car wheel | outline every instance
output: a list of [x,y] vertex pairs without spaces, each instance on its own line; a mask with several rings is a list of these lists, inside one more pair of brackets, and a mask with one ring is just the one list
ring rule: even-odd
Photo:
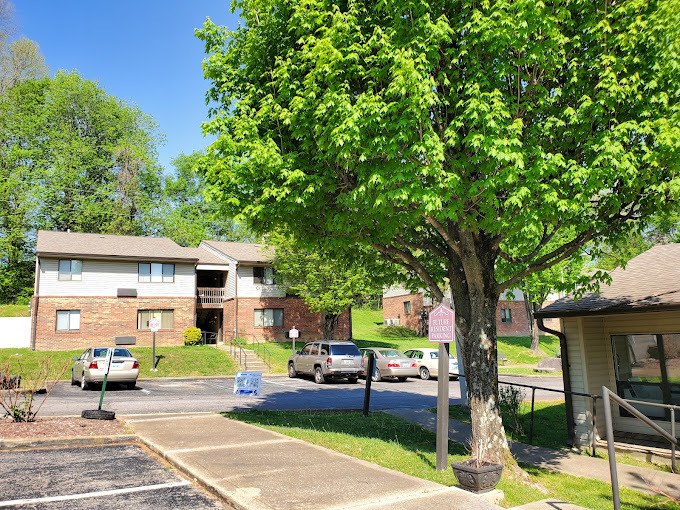
[[314,373],[314,377],[315,383],[319,384],[323,384],[325,382],[325,378],[321,368],[317,366],[315,369]]
[[358,377],[349,377],[348,380],[350,383],[354,384],[358,383]]
[[81,380],[80,385],[82,390],[88,390],[89,388],[89,386],[85,379],[85,375],[83,374],[81,378]]
[[379,368],[375,368],[375,370],[374,374],[371,379],[372,379],[373,382],[379,382],[383,379],[382,378]]
[[398,377],[397,379],[399,380],[397,381],[404,382],[407,380],[407,377]]
[[421,367],[419,371],[419,375],[422,380],[426,380],[430,379],[430,373],[427,367]]
[[134,381],[126,384],[127,389],[132,390],[134,390],[136,387],[136,381]]
[[297,373],[294,367],[294,365],[292,362],[288,364],[288,374],[289,378],[295,378],[297,377]]
[[71,385],[73,386],[78,385],[78,383],[76,379],[75,380],[75,375],[73,370],[72,368],[71,375]]
[[104,420],[113,420],[115,417],[115,412],[98,409],[96,410],[86,410],[82,411],[81,416],[83,418],[89,419]]

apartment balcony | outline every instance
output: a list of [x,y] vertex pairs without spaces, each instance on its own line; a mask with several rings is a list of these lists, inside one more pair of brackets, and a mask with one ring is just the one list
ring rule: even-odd
[[225,289],[223,288],[197,287],[197,307],[206,308],[222,308],[225,294]]

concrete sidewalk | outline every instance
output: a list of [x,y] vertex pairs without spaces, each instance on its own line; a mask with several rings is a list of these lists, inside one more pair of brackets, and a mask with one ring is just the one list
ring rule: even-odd
[[[560,451],[514,442],[511,446],[511,450],[517,461],[575,476],[599,480],[607,483],[611,483],[609,461],[566,451]],[[650,486],[658,488],[667,492],[680,494],[680,475],[666,472],[618,463],[617,470],[619,485],[643,491],[654,494]],[[392,409],[387,412],[423,427],[436,433],[436,414],[424,409]],[[449,439],[462,444],[467,444],[471,434],[471,426],[453,419],[449,422]]]
[[268,509],[356,509],[413,510],[425,508],[432,510],[497,510],[501,508],[480,497],[454,487],[449,487],[417,478],[302,441],[214,414],[199,414],[135,416],[122,417],[142,442],[188,475],[216,492],[233,507],[251,510]]

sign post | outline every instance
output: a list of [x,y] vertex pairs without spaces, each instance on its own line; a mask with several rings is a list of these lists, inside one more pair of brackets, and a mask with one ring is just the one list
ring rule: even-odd
[[106,357],[105,362],[105,372],[99,403],[98,410],[102,411],[101,410],[102,405],[108,376],[112,360],[113,352],[113,348],[108,348]]
[[149,326],[153,334],[152,355],[152,367],[151,371],[155,372],[157,371],[156,364],[156,351],[155,353],[156,345],[156,333],[160,328],[161,322],[159,318],[151,318],[149,321]]
[[296,340],[299,336],[299,332],[294,325],[293,327],[289,332],[289,336],[292,340],[292,346],[293,354],[295,351],[295,346]]
[[439,344],[438,367],[437,423],[436,432],[436,469],[442,471],[447,469],[448,451],[449,403],[449,344],[455,341],[455,312],[445,304],[440,304],[430,313],[428,325],[429,329],[428,338],[430,342]]

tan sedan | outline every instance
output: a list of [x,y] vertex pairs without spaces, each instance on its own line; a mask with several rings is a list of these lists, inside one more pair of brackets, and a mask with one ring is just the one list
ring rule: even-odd
[[[72,385],[80,385],[83,390],[87,390],[91,384],[102,384],[105,374],[105,364],[108,347],[90,347],[78,358],[72,358],[75,362],[72,369],[71,380]],[[132,355],[128,349],[115,347],[113,351],[112,359],[107,381],[124,384],[130,389],[134,389],[139,373],[139,362]]]
[[417,364],[402,353],[394,349],[373,347],[361,349],[362,355],[364,359],[364,366],[368,368],[368,353],[373,351],[375,359],[376,367],[371,380],[377,382],[386,377],[395,377],[401,382],[406,381],[408,377],[414,377],[418,375]]

